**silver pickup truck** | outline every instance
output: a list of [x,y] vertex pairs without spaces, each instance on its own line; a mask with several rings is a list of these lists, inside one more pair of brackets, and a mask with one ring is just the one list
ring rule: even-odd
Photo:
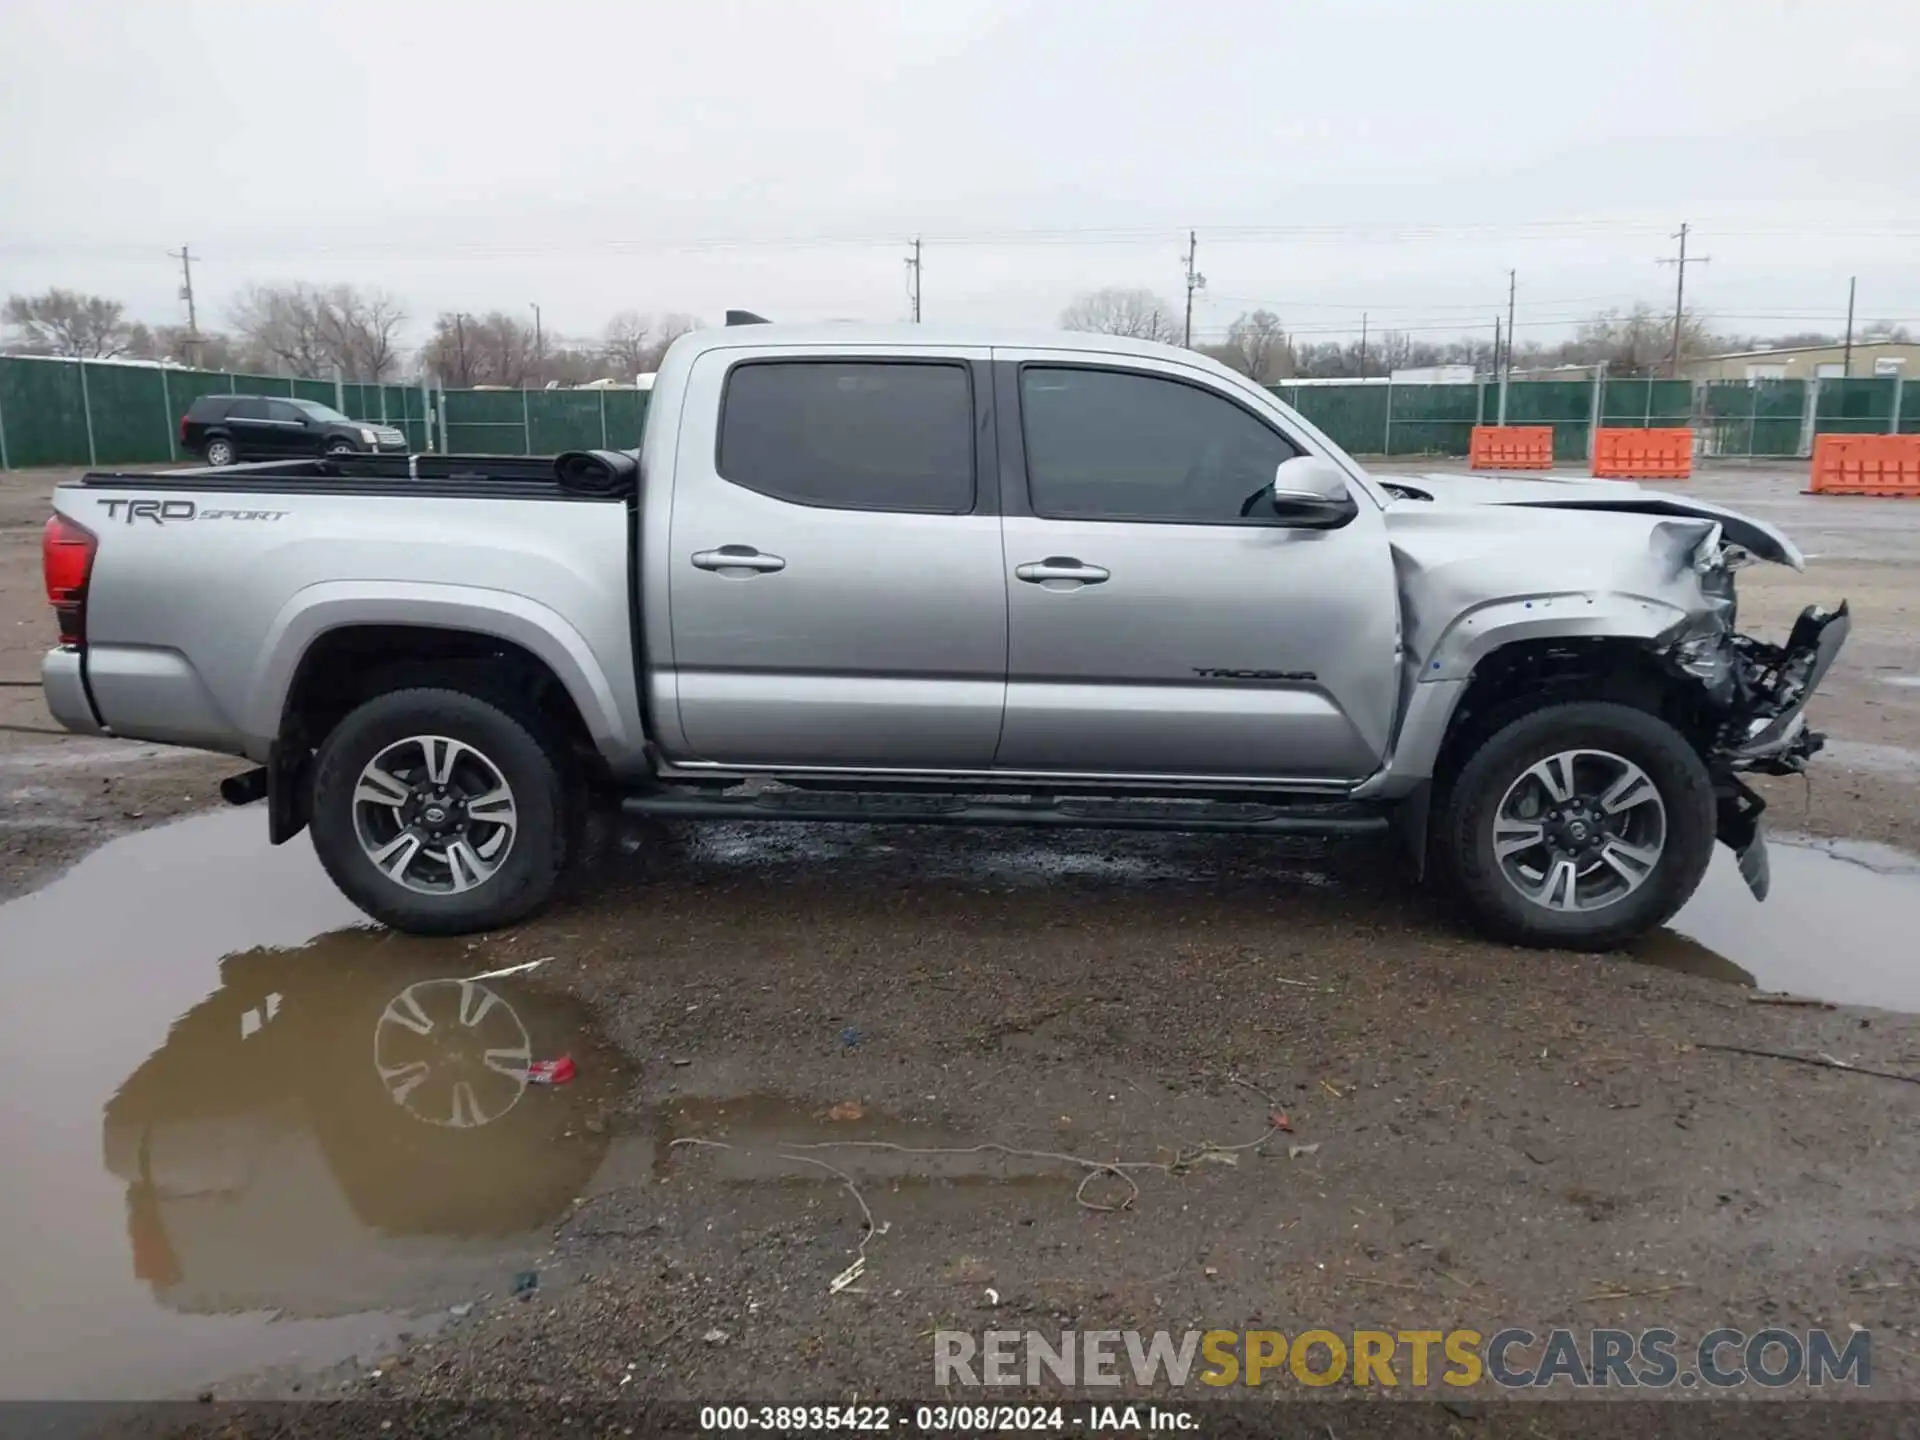
[[93,474],[58,490],[46,538],[47,583],[62,631],[42,670],[48,706],[67,728],[233,753],[255,763],[225,787],[230,801],[265,800],[275,844],[307,830],[333,880],[370,915],[406,932],[455,933],[512,923],[548,899],[596,803],[657,817],[1200,830],[1337,836],[1396,831],[1418,874],[1433,870],[1489,933],[1523,944],[1607,948],[1671,916],[1699,883],[1717,838],[1733,847],[1756,895],[1767,888],[1759,803],[1740,772],[1796,772],[1819,746],[1803,710],[1847,634],[1846,607],[1808,610],[1778,645],[1736,631],[1734,570],[1752,561],[1803,564],[1779,531],[1730,511],[1617,482],[1373,477],[1268,392],[1193,352],[1103,337],[741,325],[683,336],[664,358],[638,452],[504,457],[331,457],[211,470]]

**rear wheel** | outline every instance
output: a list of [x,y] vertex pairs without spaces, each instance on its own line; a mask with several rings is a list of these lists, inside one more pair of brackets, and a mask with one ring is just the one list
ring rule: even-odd
[[1584,702],[1549,706],[1520,717],[1482,741],[1446,788],[1435,830],[1438,868],[1484,929],[1497,938],[1529,946],[1594,950],[1613,948],[1670,918],[1693,893],[1705,872],[1716,836],[1713,785],[1704,765],[1685,737],[1656,715],[1618,704]]
[[530,914],[549,898],[570,857],[578,803],[564,746],[534,717],[511,714],[506,706],[456,689],[421,688],[383,694],[355,709],[329,734],[316,760],[311,825],[316,852],[335,883],[368,914],[398,930],[421,934],[456,934],[508,925]]
[[204,455],[207,464],[212,467],[223,468],[236,463],[237,451],[232,441],[225,437],[215,437],[206,443]]

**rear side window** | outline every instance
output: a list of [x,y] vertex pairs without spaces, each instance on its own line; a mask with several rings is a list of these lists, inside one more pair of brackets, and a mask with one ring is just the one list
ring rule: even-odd
[[961,514],[974,508],[973,402],[970,371],[963,364],[853,361],[785,361],[739,363],[727,377],[716,466],[723,479],[778,499],[817,507]]
[[1280,463],[1300,453],[1289,440],[1231,401],[1200,386],[1135,372],[1029,366],[1022,368],[1021,391],[1030,497],[1036,515],[1048,518],[1212,524],[1273,524],[1270,507],[1260,505]]
[[233,403],[232,397],[224,396],[199,397],[193,401],[189,409],[189,418],[196,421],[209,422],[223,418]]
[[227,418],[237,420],[264,420],[268,418],[266,401],[258,397],[239,397],[232,401],[227,412]]

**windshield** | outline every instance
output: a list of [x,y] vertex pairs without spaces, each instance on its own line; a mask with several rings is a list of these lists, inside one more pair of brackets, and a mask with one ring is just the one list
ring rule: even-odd
[[331,422],[350,422],[349,417],[327,405],[309,400],[295,399],[289,402],[308,415],[319,420]]

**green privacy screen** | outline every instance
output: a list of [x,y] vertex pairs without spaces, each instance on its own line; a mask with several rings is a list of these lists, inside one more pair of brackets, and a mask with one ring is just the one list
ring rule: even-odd
[[[412,450],[523,456],[584,448],[632,448],[640,442],[650,392],[634,390],[426,390],[418,386],[363,384],[24,357],[0,357],[0,465],[7,467],[159,464],[194,459],[178,450],[178,419],[197,395],[240,392],[293,396],[335,406],[354,419],[402,429]],[[1694,427],[1706,457],[1805,457],[1815,433],[1920,433],[1920,393],[1906,394],[1897,376],[1812,381],[1528,380],[1508,385],[1507,423],[1552,426],[1556,461],[1585,462],[1594,417],[1605,427]],[[1473,425],[1495,423],[1500,407],[1498,384],[1366,384],[1281,384],[1272,391],[1352,454],[1395,457],[1467,455]]]

